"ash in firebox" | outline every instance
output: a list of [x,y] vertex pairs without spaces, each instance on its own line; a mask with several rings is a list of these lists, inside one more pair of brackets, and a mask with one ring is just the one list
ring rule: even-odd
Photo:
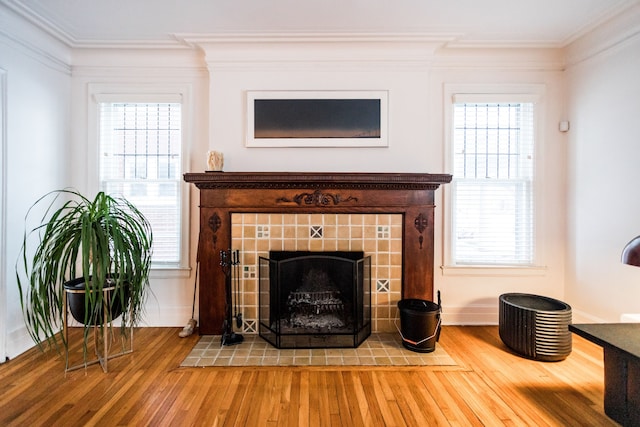
[[325,332],[344,329],[347,325],[347,316],[344,303],[339,290],[325,271],[315,269],[311,269],[305,275],[301,286],[288,296],[287,304],[289,311],[288,327],[319,332]]
[[323,331],[329,331],[333,329],[345,328],[345,324],[341,317],[343,317],[332,313],[327,313],[317,314],[293,313],[290,318],[290,326],[294,328],[305,328]]

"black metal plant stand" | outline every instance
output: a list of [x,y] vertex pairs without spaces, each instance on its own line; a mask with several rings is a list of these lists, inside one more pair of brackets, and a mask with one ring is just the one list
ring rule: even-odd
[[225,346],[235,345],[243,342],[244,338],[241,334],[233,332],[232,317],[232,267],[239,264],[239,255],[237,250],[233,251],[230,249],[225,251],[220,251],[220,265],[225,277],[225,292],[226,302],[225,319],[223,325],[223,329],[221,341],[221,345],[227,345]]

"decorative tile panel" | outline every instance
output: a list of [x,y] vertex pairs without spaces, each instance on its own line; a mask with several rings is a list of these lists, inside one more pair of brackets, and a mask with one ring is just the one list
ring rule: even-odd
[[268,239],[269,237],[269,226],[267,225],[257,225],[256,228],[256,237],[259,239]]
[[244,319],[243,330],[244,333],[256,333],[258,332],[257,327],[257,321],[254,319]]
[[310,238],[313,239],[321,239],[323,236],[323,226],[321,225],[311,225],[310,228]]
[[388,279],[378,279],[376,283],[376,292],[381,293],[386,293],[390,291],[389,287],[390,283]]

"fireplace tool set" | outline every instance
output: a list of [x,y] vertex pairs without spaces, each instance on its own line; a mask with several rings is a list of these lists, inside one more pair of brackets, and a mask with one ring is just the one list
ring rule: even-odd
[[[222,334],[221,345],[234,345],[243,342],[244,338],[241,334],[233,332],[233,318],[236,318],[236,324],[238,328],[242,327],[242,315],[239,311],[238,307],[238,303],[240,292],[240,282],[239,251],[230,249],[225,251],[220,251],[220,265],[225,277],[225,290],[226,302],[225,319],[223,323],[223,330]],[[235,297],[235,317],[233,314],[234,305],[233,304],[232,291]]]

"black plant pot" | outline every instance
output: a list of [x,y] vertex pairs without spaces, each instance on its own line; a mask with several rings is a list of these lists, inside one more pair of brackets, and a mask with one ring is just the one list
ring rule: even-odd
[[[100,325],[104,323],[104,311],[103,313],[104,302],[101,302],[99,307],[88,307],[90,312],[86,317],[86,297],[85,280],[83,276],[64,283],[64,288],[67,295],[67,301],[72,315],[75,320],[86,325]],[[120,297],[116,296],[114,301],[112,301],[116,290],[114,281],[112,286],[104,286],[104,297],[110,312],[108,318],[114,320],[122,314],[123,310],[123,305]],[[129,298],[127,291],[126,302]]]

